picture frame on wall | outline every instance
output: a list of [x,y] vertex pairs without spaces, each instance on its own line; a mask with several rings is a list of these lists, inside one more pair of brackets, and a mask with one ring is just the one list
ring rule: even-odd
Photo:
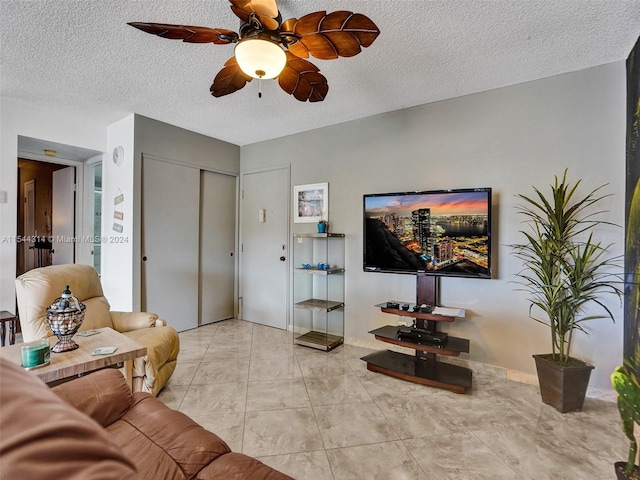
[[304,185],[294,186],[294,223],[317,223],[321,220],[328,220],[328,193],[328,183],[317,183]]

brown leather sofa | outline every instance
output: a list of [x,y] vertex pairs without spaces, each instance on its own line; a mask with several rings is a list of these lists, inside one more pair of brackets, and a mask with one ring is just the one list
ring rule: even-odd
[[86,314],[79,331],[108,327],[125,335],[147,347],[147,355],[126,364],[124,373],[132,382],[135,391],[143,391],[157,395],[174,372],[180,347],[178,333],[155,313],[110,311],[110,304],[104,296],[99,276],[93,266],[78,264],[48,266],[34,269],[18,277],[15,282],[20,323],[24,341],[27,342],[51,335],[46,319],[46,310],[55,299],[59,297],[68,284],[73,294],[86,306]]
[[226,443],[214,434],[204,429],[185,415],[168,407],[148,393],[139,392],[132,394],[120,372],[113,369],[101,370],[50,389],[36,377],[4,359],[0,359],[0,473],[1,479],[129,480],[141,479],[158,480],[294,480],[247,455],[231,452]]

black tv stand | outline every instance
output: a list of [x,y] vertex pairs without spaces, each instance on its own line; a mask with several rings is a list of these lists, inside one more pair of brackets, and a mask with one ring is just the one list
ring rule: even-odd
[[[414,356],[389,350],[376,352],[361,358],[367,362],[368,370],[381,373],[398,378],[422,384],[446,389],[456,393],[464,393],[472,387],[472,372],[469,368],[437,361],[437,355],[458,356],[462,353],[469,353],[469,340],[448,335],[437,331],[438,322],[454,322],[456,317],[455,309],[445,309],[433,308],[431,312],[415,311],[410,303],[408,309],[403,308],[406,303],[392,301],[376,305],[385,313],[413,318],[415,332],[429,332],[423,339],[401,334],[408,328],[388,325],[369,331],[376,339],[384,342],[417,350]],[[415,305],[437,305],[437,278],[432,276],[418,276],[417,285],[417,301]],[[398,308],[388,308],[389,303],[393,306]]]

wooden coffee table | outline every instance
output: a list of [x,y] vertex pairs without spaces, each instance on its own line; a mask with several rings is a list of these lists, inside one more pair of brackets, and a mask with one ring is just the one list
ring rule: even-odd
[[[110,328],[100,328],[98,334],[85,337],[75,335],[73,339],[79,348],[71,351],[60,353],[51,353],[50,364],[35,368],[29,371],[36,375],[47,384],[56,384],[106,367],[120,367],[127,361],[146,355],[147,348],[124,335]],[[21,343],[0,348],[0,358],[4,358],[16,364],[21,365]],[[91,355],[97,347],[117,346],[117,350],[113,354],[103,355]],[[51,346],[55,345],[57,338],[53,336],[48,338]]]

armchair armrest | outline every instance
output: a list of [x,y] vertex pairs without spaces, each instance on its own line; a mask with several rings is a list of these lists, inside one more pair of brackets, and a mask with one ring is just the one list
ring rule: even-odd
[[158,326],[163,326],[167,324],[164,320],[159,318],[157,314],[146,312],[124,312],[110,311],[111,319],[115,330],[119,332],[125,332]]
[[69,404],[89,416],[104,427],[109,426],[120,418],[129,409],[132,402],[132,393],[123,375],[119,370],[110,368],[101,370],[59,385],[51,390]]

